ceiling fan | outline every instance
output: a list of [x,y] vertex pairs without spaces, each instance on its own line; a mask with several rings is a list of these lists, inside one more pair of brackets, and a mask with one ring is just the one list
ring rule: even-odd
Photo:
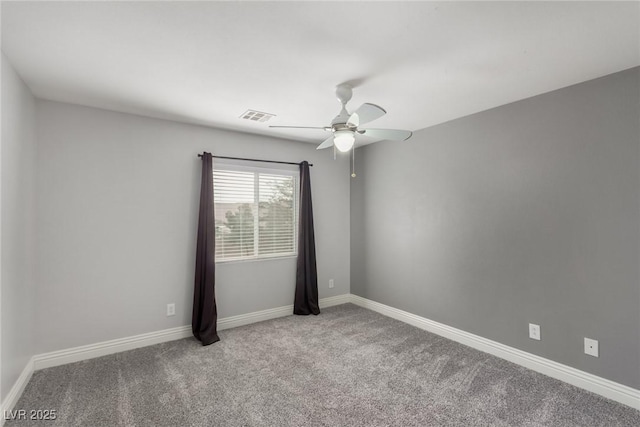
[[[318,129],[332,132],[333,133],[316,148],[323,149],[333,146],[342,152],[347,152],[352,149],[357,141],[365,144],[381,140],[402,141],[406,140],[412,136],[412,132],[407,130],[381,129],[362,129],[358,126],[370,122],[385,115],[386,111],[378,105],[367,103],[362,104],[357,110],[350,114],[346,108],[346,104],[352,97],[352,87],[348,84],[341,84],[336,87],[336,96],[342,107],[340,112],[332,121],[330,126],[318,127],[290,126],[269,126],[273,128]],[[370,142],[360,136],[372,137],[376,140]]]

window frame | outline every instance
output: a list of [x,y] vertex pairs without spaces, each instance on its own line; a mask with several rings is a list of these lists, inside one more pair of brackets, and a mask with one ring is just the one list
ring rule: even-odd
[[[274,164],[266,168],[262,162],[219,159],[214,159],[212,167],[212,173],[214,197],[214,212],[215,210],[215,172],[221,170],[243,172],[250,172],[254,173],[254,201],[252,206],[256,208],[256,214],[254,220],[254,255],[250,256],[245,256],[227,257],[220,259],[214,254],[216,264],[263,261],[292,258],[296,258],[298,254],[299,215],[300,191],[300,184],[299,167],[292,165],[286,165]],[[259,188],[260,174],[287,176],[292,177],[293,183],[293,251],[284,253],[268,254],[263,255],[259,253],[259,211],[260,197]]]

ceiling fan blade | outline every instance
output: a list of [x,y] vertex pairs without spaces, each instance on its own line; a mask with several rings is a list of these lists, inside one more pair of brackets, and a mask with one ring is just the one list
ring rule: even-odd
[[403,141],[409,139],[412,135],[411,131],[404,130],[382,129],[364,129],[357,132],[361,134],[369,137],[376,138],[380,140]]
[[331,127],[316,127],[296,126],[277,126],[271,125],[268,127],[273,128],[282,128],[301,129],[318,129],[328,131],[326,130],[331,130]]
[[332,134],[331,136],[321,143],[317,148],[318,150],[328,148],[334,145],[334,137]]
[[381,117],[386,114],[386,111],[382,108],[374,104],[366,103],[358,108],[354,113],[358,115],[359,121],[358,125],[362,124],[367,123]]
[[365,138],[364,135],[360,134],[361,133],[356,132],[356,137],[354,146],[357,148],[366,145],[374,143],[380,141],[380,139],[371,138]]
[[355,112],[351,114],[346,124],[351,127],[358,127],[360,123],[359,115]]

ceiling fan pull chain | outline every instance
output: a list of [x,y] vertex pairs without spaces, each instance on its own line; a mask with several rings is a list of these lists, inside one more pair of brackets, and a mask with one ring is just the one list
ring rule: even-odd
[[336,147],[334,143],[333,148],[333,152],[334,162],[336,159]]
[[352,172],[351,177],[354,178],[356,177],[355,170],[355,145],[352,149]]

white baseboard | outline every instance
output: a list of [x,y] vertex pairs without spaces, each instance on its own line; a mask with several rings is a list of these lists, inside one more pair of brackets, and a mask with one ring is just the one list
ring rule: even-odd
[[27,364],[3,401],[0,408],[0,426],[3,426],[6,420],[5,415],[8,411],[12,410],[19,399],[31,378],[34,371],[34,362],[32,357]]
[[34,370],[38,370],[85,360],[152,345],[184,338],[191,336],[191,326],[182,326],[174,328],[117,339],[52,352],[36,355],[34,357]]
[[351,302],[351,294],[344,294],[336,296],[324,298],[319,300],[319,305],[321,309],[324,308],[343,304]]
[[[276,318],[288,316],[293,314],[293,304],[272,309],[265,310],[234,316],[224,318],[218,320],[218,330],[223,330]],[[325,298],[319,300],[319,304],[320,308],[324,308],[350,302],[350,294],[344,294],[342,295]]]
[[562,381],[634,408],[640,410],[640,390],[635,389],[597,376],[521,350],[428,319],[352,294],[349,301],[357,305],[409,324],[501,358]]
[[[125,351],[188,337],[192,335],[191,325],[179,327],[107,341],[41,354],[34,356],[34,370],[38,370],[94,358]],[[218,330],[223,330],[271,319],[291,315],[293,311],[293,304],[282,307],[218,319]],[[321,299],[319,303],[321,308],[350,302],[350,294],[343,295]]]

